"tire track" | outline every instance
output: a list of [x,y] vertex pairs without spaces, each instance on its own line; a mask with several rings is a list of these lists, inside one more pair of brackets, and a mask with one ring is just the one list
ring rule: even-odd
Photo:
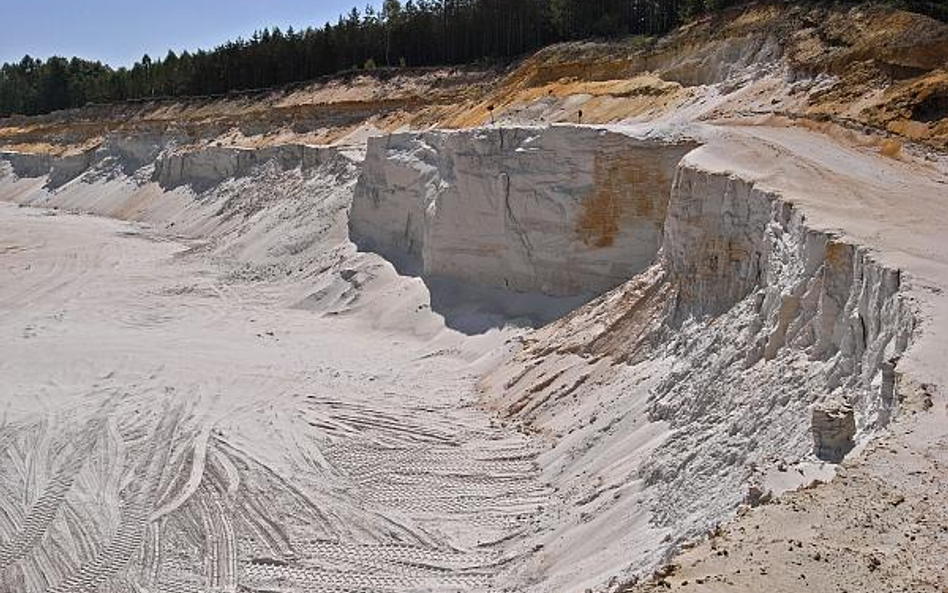
[[207,593],[235,593],[238,585],[237,552],[237,545],[233,526],[223,503],[211,486],[203,485],[197,500],[204,528],[205,554],[205,581]]
[[164,526],[164,520],[148,523],[143,543],[140,563],[139,580],[141,587],[145,591],[155,591],[160,575],[162,555],[161,540],[161,533]]
[[[218,284],[224,269],[209,266],[217,252],[208,250],[198,257],[176,257],[153,246],[141,258],[132,253],[142,241],[122,240],[121,253],[98,235],[115,228],[99,221],[86,236],[81,218],[62,217],[69,250],[81,252],[84,242],[107,244],[70,260],[59,243],[37,258],[36,270],[24,271],[20,287],[0,287],[0,306],[22,307],[34,285],[50,307],[65,302],[83,315],[67,315],[55,355],[76,358],[77,369],[52,370],[34,385],[20,378],[35,365],[33,350],[23,357],[11,349],[12,366],[0,367],[0,374],[26,383],[48,409],[60,409],[58,396],[91,405],[102,400],[101,384],[121,389],[121,396],[109,402],[111,418],[71,483],[59,483],[60,462],[81,446],[91,431],[85,410],[56,414],[75,435],[55,435],[47,447],[31,435],[13,438],[8,452],[0,452],[0,498],[0,523],[19,533],[30,511],[50,524],[44,529],[29,527],[40,539],[0,576],[3,593],[229,593],[263,591],[342,593],[483,592],[494,590],[496,576],[510,561],[501,542],[514,540],[527,529],[545,492],[537,483],[536,452],[527,440],[497,426],[477,407],[470,367],[461,358],[466,349],[415,362],[431,345],[407,336],[358,332],[344,316],[330,320],[287,307],[296,284]],[[41,352],[49,335],[23,345]],[[33,509],[48,506],[44,492],[50,492],[59,510]],[[86,353],[81,330],[97,341]],[[0,532],[0,547],[14,543]],[[247,221],[257,230],[269,222]]]
[[267,518],[257,504],[244,494],[239,499],[237,511],[238,516],[256,537],[259,541],[263,542],[272,557],[284,560],[293,558],[295,554],[285,533],[274,523]]
[[[88,425],[87,430],[82,432],[79,444],[63,462],[61,468],[47,483],[44,490],[31,507],[20,529],[10,542],[0,548],[0,575],[9,566],[29,553],[42,539],[48,531],[53,520],[59,512],[65,500],[85,462],[94,449],[104,425],[104,419],[96,418]],[[36,478],[31,470],[31,481]]]
[[179,413],[172,411],[163,415],[150,440],[140,479],[134,482],[121,509],[118,527],[108,544],[91,560],[83,564],[54,586],[47,589],[47,593],[82,593],[95,591],[120,570],[128,566],[131,560],[142,550],[144,537],[149,525],[148,518],[157,487],[170,453],[167,443],[179,420]]
[[94,560],[85,564],[59,584],[48,589],[48,593],[76,593],[96,591],[109,577],[126,565],[140,546],[146,522],[146,512],[138,505],[132,504],[123,512],[120,526],[112,540],[102,553]]
[[148,520],[154,522],[172,513],[186,503],[197,490],[204,476],[205,466],[207,460],[208,444],[211,434],[211,425],[206,425],[201,430],[193,446],[193,461],[188,480],[181,490],[167,503],[153,512]]

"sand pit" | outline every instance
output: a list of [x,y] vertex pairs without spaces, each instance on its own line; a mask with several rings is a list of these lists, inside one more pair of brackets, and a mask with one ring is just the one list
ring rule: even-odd
[[324,319],[308,311],[288,308],[279,286],[226,283],[220,269],[187,254],[190,245],[165,239],[130,224],[1,204],[0,209],[0,372],[3,388],[0,458],[0,563],[3,591],[107,591],[120,582],[135,583],[146,591],[231,591],[244,590],[291,591],[488,590],[497,566],[508,560],[497,543],[519,537],[529,527],[546,493],[537,479],[536,445],[522,435],[498,427],[476,406],[469,352],[462,359],[449,334],[435,341],[373,330],[356,320]]
[[696,21],[663,38],[553,45],[508,67],[367,72],[249,95],[99,105],[37,117],[0,120],[0,593],[509,593],[788,592],[948,592],[948,419],[948,168],[944,65],[948,26],[890,8],[753,5]]
[[[0,404],[0,592],[157,591],[215,592],[628,591],[674,559],[676,553],[752,507],[833,476],[848,464],[863,464],[868,475],[886,471],[871,454],[881,437],[912,426],[912,415],[943,404],[944,257],[945,173],[942,162],[891,158],[802,129],[693,125],[564,126],[411,133],[370,143],[368,159],[351,147],[184,148],[149,136],[112,136],[97,150],[66,158],[0,152],[0,201],[0,229]],[[943,434],[905,444],[922,451]],[[604,229],[608,241],[590,240],[589,229]]]

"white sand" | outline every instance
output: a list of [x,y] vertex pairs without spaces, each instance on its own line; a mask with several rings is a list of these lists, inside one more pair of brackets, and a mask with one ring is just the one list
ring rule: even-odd
[[[107,584],[120,577],[151,591],[236,590],[237,583],[273,591],[277,585],[301,590],[318,583],[320,592],[358,586],[375,590],[484,590],[499,556],[489,543],[517,536],[530,522],[545,494],[536,478],[535,448],[521,435],[497,428],[474,404],[473,378],[459,337],[448,331],[435,341],[373,330],[358,320],[324,319],[311,312],[289,308],[279,285],[224,282],[220,269],[196,257],[181,256],[188,247],[124,223],[0,205],[0,365],[2,413],[0,436],[0,565],[6,590],[41,591],[43,583],[70,583]],[[279,566],[294,559],[300,562],[292,569]]]

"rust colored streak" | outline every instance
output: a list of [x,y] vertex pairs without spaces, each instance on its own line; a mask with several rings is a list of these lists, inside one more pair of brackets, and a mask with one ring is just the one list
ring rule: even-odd
[[582,210],[575,229],[586,247],[605,248],[614,245],[617,236],[623,227],[623,216],[646,220],[664,220],[667,204],[658,197],[656,189],[662,187],[664,181],[657,165],[648,159],[644,161],[631,150],[612,156],[600,155],[596,157],[594,176],[594,190],[582,200]]

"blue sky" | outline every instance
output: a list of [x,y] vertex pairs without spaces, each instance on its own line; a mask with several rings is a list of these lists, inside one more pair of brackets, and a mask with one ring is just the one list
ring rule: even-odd
[[118,66],[129,65],[146,53],[155,58],[164,56],[168,50],[208,48],[238,36],[249,37],[254,30],[269,26],[304,28],[336,20],[339,14],[349,11],[353,6],[378,5],[379,1],[352,0],[77,0],[0,0],[0,62],[18,61],[26,54],[42,58],[56,55],[85,57]]

